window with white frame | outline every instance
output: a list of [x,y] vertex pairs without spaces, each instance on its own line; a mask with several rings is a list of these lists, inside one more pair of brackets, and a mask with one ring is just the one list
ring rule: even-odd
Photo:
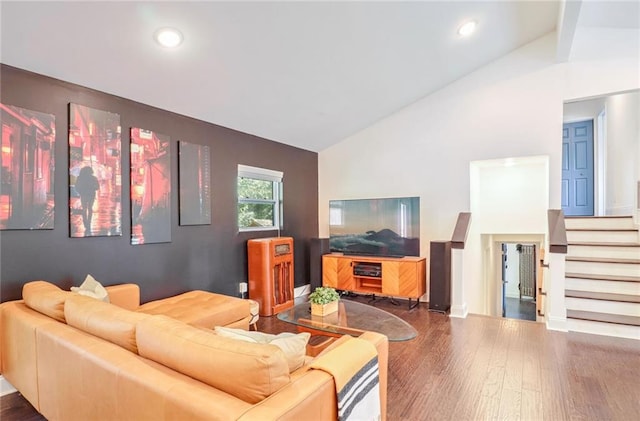
[[243,165],[238,165],[237,193],[238,199],[238,226],[240,231],[271,230],[281,229],[282,221],[282,186],[283,172]]

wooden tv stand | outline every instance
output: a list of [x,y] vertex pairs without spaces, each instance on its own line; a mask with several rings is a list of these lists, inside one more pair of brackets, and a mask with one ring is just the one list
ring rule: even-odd
[[332,287],[339,290],[369,294],[408,298],[417,300],[426,293],[426,258],[409,256],[401,258],[394,258],[348,255],[340,253],[330,253],[322,256],[323,262],[322,270],[323,274],[323,286]]

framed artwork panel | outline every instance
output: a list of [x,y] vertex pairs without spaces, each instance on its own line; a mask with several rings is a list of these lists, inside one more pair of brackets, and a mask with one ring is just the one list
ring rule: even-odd
[[130,160],[131,166],[131,245],[155,243],[171,242],[171,177],[170,140],[169,136],[139,128],[131,128]]
[[179,178],[179,205],[180,209],[179,220],[180,225],[202,225],[211,224],[211,200],[210,151],[208,146],[201,145],[180,141],[178,145],[179,147],[179,160],[178,164]]
[[0,230],[23,229],[34,230],[54,228],[55,201],[54,196],[55,164],[55,115],[48,114],[0,103],[0,125],[2,129],[0,152],[1,161],[0,184]]
[[70,237],[117,236],[122,235],[121,217],[122,185],[121,154],[121,136],[120,115],[79,105],[71,103],[70,107],[69,120],[69,191]]

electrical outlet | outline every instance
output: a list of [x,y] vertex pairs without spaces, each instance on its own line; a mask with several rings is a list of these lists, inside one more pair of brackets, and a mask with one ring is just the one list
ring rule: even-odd
[[248,289],[248,285],[247,282],[240,282],[239,285],[239,292],[242,293],[246,293]]

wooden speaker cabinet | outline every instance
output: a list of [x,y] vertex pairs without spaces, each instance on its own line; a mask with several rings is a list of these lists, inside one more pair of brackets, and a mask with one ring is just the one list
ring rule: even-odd
[[260,306],[259,312],[260,316],[271,316],[292,307],[294,303],[294,277],[293,254],[293,237],[275,237],[249,240],[247,244],[248,252],[248,276],[249,298],[258,302]]
[[318,287],[322,286],[322,256],[331,252],[330,251],[329,238],[311,238],[309,246],[309,279],[311,290],[312,292]]

